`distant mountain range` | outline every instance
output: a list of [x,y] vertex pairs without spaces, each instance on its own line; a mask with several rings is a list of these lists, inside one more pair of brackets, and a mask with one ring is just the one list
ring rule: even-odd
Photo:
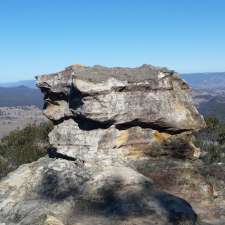
[[187,82],[192,88],[201,89],[210,89],[221,88],[225,88],[225,72],[215,72],[213,73],[199,73],[181,74],[181,76],[182,78],[187,81]]
[[[206,116],[211,115],[215,116],[225,121],[225,72],[220,72],[218,73],[201,73],[181,74],[181,78],[187,81],[187,82],[193,89],[193,98],[196,105],[201,113]],[[17,82],[0,84],[0,107],[7,106],[17,106],[34,105],[40,108],[43,106],[43,96],[40,91],[37,87],[36,89],[35,80],[25,80],[23,81],[19,81]]]
[[0,87],[0,107],[6,107],[21,106],[34,105],[40,108],[42,107],[43,103],[43,96],[39,89],[35,88],[31,88],[24,86],[20,86],[16,87]]
[[30,88],[37,88],[36,85],[35,80],[23,80],[19,81],[13,82],[4,83],[0,83],[0,87],[4,87],[8,88],[9,87],[13,87],[24,86]]
[[193,99],[199,111],[205,116],[214,116],[224,121],[225,121],[225,72],[217,72],[213,73],[202,73],[186,74],[182,74],[181,77],[192,87],[193,91]]

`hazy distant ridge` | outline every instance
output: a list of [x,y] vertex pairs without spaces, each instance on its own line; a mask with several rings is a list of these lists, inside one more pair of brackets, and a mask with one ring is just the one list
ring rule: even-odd
[[36,81],[34,80],[20,80],[22,81],[10,82],[4,83],[0,83],[0,87],[12,87],[25,86],[31,88],[37,88],[36,85]]
[[182,74],[181,77],[188,82],[189,85],[194,88],[201,89],[207,89],[224,88],[225,86],[225,72],[215,72],[211,73],[198,73]]
[[40,108],[42,107],[43,103],[43,98],[42,94],[38,89],[30,88],[24,86],[20,86],[18,87],[7,87],[9,88],[4,87],[0,87],[0,107],[8,107],[19,106],[34,105]]

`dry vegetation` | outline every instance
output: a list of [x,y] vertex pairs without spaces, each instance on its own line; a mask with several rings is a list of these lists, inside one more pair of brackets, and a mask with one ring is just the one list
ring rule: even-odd
[[207,126],[206,128],[195,134],[195,143],[202,151],[202,159],[205,163],[209,164],[216,163],[224,163],[225,161],[225,123],[215,117],[206,117],[205,119]]
[[11,171],[14,170],[23,164],[32,162],[38,159],[46,154],[46,150],[48,147],[48,134],[52,127],[51,123],[43,123],[39,125],[30,125],[25,128],[21,130],[17,130],[12,132],[7,136],[2,139],[0,143],[0,178],[4,176]]

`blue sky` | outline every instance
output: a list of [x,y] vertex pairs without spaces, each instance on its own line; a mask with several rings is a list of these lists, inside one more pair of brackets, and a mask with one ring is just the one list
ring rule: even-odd
[[108,66],[128,66],[133,67],[146,63],[161,66],[165,66],[180,72],[198,72],[225,71],[225,0],[220,0],[1,0],[0,5],[0,82],[28,79],[32,79],[37,74],[54,72],[60,70],[69,65],[78,63],[88,65],[100,64]]

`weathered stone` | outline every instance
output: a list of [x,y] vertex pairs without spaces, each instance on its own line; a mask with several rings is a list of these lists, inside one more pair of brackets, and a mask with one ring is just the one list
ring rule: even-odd
[[[109,165],[110,161],[121,160],[126,160],[133,157],[146,157],[147,155],[156,156],[162,154],[174,154],[179,152],[168,147],[166,149],[164,145],[171,145],[177,140],[181,140],[180,137],[173,134],[199,129],[205,125],[204,121],[197,111],[192,102],[189,88],[185,82],[179,78],[175,72],[168,70],[145,65],[137,68],[109,68],[98,66],[90,67],[86,67],[79,65],[74,65],[61,72],[51,75],[42,76],[38,78],[37,83],[45,95],[45,99],[46,103],[44,112],[46,116],[58,124],[50,134],[50,143],[55,147],[59,153],[88,161],[93,160],[98,162],[101,159],[108,159],[103,161]],[[192,144],[186,134],[179,144],[180,149],[180,157],[191,158],[195,158],[199,156],[199,151]]]
[[[163,158],[165,163],[171,158],[183,163],[188,159],[196,159],[199,155],[198,149],[191,143],[191,132],[205,126],[204,120],[198,113],[192,102],[189,88],[185,82],[173,71],[146,65],[136,68],[108,68],[99,66],[89,67],[78,65],[73,65],[58,73],[39,77],[36,82],[45,95],[44,114],[56,124],[48,136],[53,149],[49,149],[49,158],[43,158],[36,162],[21,167],[0,182],[0,221],[13,225],[47,224],[52,223],[68,225],[78,224],[86,225],[90,224],[95,225],[125,224],[152,225],[197,225],[197,215],[189,204],[184,200],[160,190],[158,185],[154,183],[140,167],[145,161],[149,162],[157,168],[156,162]],[[165,171],[166,166],[157,169]]]
[[53,103],[49,102],[47,108],[43,110],[44,115],[48,116],[49,119],[54,120],[59,120],[65,117],[72,116],[72,114],[69,108],[67,101],[63,100],[59,100],[61,101],[54,101]]
[[65,225],[63,223],[54,217],[52,216],[47,216],[47,217],[43,225]]
[[[71,117],[72,112],[74,118],[78,116],[101,123],[110,124],[132,124],[165,130],[173,132],[180,132],[184,130],[189,130],[198,129],[204,126],[204,122],[202,118],[198,113],[192,101],[187,84],[177,76],[175,72],[146,65],[138,68],[117,68],[93,67],[85,67],[79,66],[71,67],[57,74],[39,77],[37,81],[38,85],[45,94],[46,107],[52,108],[52,104],[58,106],[58,110],[45,110],[45,114],[51,119],[56,120],[62,119],[66,117]],[[63,106],[58,102],[63,101]],[[67,100],[68,106],[64,105]]]
[[94,225],[105,224],[122,224],[127,220],[127,224],[131,224],[134,218],[139,219],[138,224],[143,224],[155,225],[155,224],[164,225],[196,224],[197,217],[190,205],[182,199],[160,191],[156,190],[151,180],[130,168],[122,166],[113,166],[97,167],[93,166],[89,169],[81,165],[77,165],[73,162],[60,159],[54,160],[43,158],[36,162],[22,166],[16,171],[9,174],[9,176],[2,180],[0,184],[0,222],[13,225],[33,225],[39,224],[48,225],[91,224],[87,223],[95,214],[95,220],[90,223]]
[[179,158],[199,158],[198,149],[192,144],[190,133],[186,133],[174,135],[169,134],[150,129],[151,128],[132,127],[125,130],[120,130],[113,126],[112,126],[107,129],[100,129],[102,128],[88,130],[80,129],[79,125],[72,119],[68,119],[57,125],[49,135],[50,143],[56,148],[59,153],[87,161],[94,160],[96,164],[101,159],[109,159],[100,162],[103,163],[110,163],[110,160],[123,161],[127,162],[134,159],[143,159],[150,156],[155,157],[162,155],[170,155]]

